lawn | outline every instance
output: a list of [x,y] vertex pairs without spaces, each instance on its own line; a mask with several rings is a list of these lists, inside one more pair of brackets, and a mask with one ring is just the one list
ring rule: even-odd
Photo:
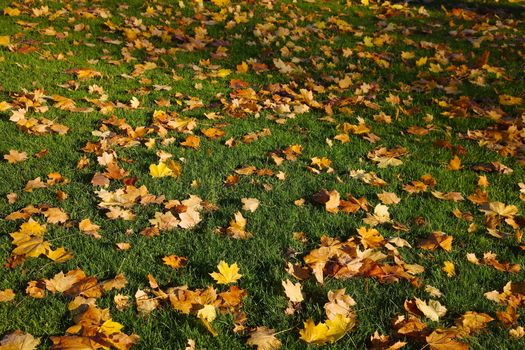
[[0,349],[246,349],[300,349],[321,347],[332,349],[521,349],[525,348],[525,291],[523,231],[525,227],[525,62],[525,9],[520,1],[426,1],[394,2],[329,0],[199,1],[3,1],[0,18],[0,253]]

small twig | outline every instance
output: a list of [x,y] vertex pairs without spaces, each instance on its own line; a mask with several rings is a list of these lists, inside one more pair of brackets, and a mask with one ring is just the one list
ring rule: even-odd
[[276,335],[287,332],[296,328],[297,327],[299,326],[297,325],[295,326],[294,326],[290,328],[283,330],[280,331],[273,334],[274,335]]

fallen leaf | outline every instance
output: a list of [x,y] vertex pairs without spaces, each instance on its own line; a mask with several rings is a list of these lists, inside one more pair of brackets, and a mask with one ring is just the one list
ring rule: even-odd
[[254,212],[258,207],[260,203],[258,199],[256,198],[242,198],[241,201],[243,203],[243,207],[242,209],[247,211]]
[[219,272],[210,273],[210,276],[219,284],[226,284],[235,283],[239,279],[243,276],[239,274],[239,268],[236,262],[229,266],[225,261],[221,261],[217,267]]
[[254,331],[250,333],[250,336],[246,343],[248,345],[257,347],[257,350],[275,350],[279,349],[282,345],[281,341],[275,336],[275,331],[266,327],[262,326],[263,327],[257,327]]
[[290,301],[294,303],[298,303],[303,302],[304,298],[301,291],[301,283],[296,283],[294,284],[288,279],[284,281],[281,281],[286,295]]

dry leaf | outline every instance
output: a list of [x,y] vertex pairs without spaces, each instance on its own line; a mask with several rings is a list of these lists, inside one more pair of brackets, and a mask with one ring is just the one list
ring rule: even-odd
[[242,209],[247,211],[254,212],[258,207],[260,203],[258,199],[256,198],[242,198],[241,201],[243,203],[243,207]]

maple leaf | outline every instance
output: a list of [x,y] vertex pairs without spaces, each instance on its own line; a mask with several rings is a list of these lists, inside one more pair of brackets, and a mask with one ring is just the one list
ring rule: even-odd
[[442,292],[438,289],[430,285],[426,285],[425,287],[425,291],[430,294],[430,295],[434,297],[439,298],[443,296]]
[[485,207],[480,210],[484,212],[487,214],[493,214],[498,215],[504,217],[511,218],[515,216],[518,212],[518,208],[516,206],[512,205],[505,205],[504,203],[500,202],[491,202],[488,204],[488,208]]
[[304,329],[300,330],[300,338],[306,342],[321,345],[329,342],[333,343],[341,338],[356,325],[352,318],[346,317],[344,315],[338,314],[334,319],[330,320],[330,319],[323,323],[316,324],[310,319],[304,322]]
[[165,265],[172,267],[173,269],[177,269],[183,267],[187,264],[188,260],[186,257],[182,257],[174,255],[169,255],[171,256],[166,256],[162,259]]
[[436,191],[431,191],[431,194],[435,197],[442,200],[447,200],[456,202],[461,201],[465,200],[464,199],[460,192],[454,192],[444,193]]
[[173,175],[173,171],[163,162],[159,162],[158,164],[152,164],[149,166],[150,174],[152,177],[157,178],[165,177]]
[[401,200],[395,193],[387,192],[382,191],[384,192],[377,194],[377,196],[382,203],[386,205],[393,204],[398,204]]
[[260,202],[259,201],[257,198],[242,198],[241,201],[243,203],[243,207],[242,209],[247,211],[254,212],[258,207]]
[[257,350],[275,350],[279,349],[282,345],[281,341],[275,336],[275,331],[266,327],[262,326],[263,327],[257,327],[254,331],[250,333],[250,336],[246,343],[248,345],[257,347]]
[[308,343],[311,343],[321,345],[328,341],[327,336],[328,330],[328,326],[324,323],[320,323],[316,325],[312,319],[308,319],[304,324],[304,329],[300,330],[300,339]]
[[11,301],[15,298],[15,294],[12,289],[7,289],[3,290],[0,290],[0,302],[6,302]]
[[129,306],[128,302],[129,300],[129,296],[127,296],[120,294],[118,294],[114,296],[114,302],[117,309],[117,310],[122,311],[128,307]]
[[457,155],[449,162],[448,167],[449,170],[460,170],[461,168],[461,161],[460,159]]
[[340,194],[336,190],[328,191],[324,189],[313,195],[313,198],[315,202],[325,205],[326,211],[333,213],[337,212],[340,204]]
[[9,153],[10,154],[6,154],[3,156],[6,161],[10,164],[13,164],[27,160],[27,153],[25,152],[19,152],[15,150],[10,150]]
[[90,221],[90,219],[83,219],[79,224],[78,226],[80,231],[81,231],[86,234],[92,236],[97,239],[99,239],[103,236],[100,235],[98,231],[100,228],[100,226],[95,224]]
[[455,268],[454,264],[450,261],[445,261],[442,270],[447,273],[448,278],[449,277],[453,277],[456,275]]
[[440,317],[445,315],[447,309],[443,306],[437,301],[430,299],[428,303],[418,298],[415,298],[415,303],[418,309],[427,317],[433,321],[439,321]]
[[47,184],[41,180],[41,177],[38,177],[33,180],[29,180],[26,185],[24,189],[25,192],[31,192],[36,188],[46,188],[47,186]]
[[219,272],[210,273],[210,276],[219,284],[226,284],[235,283],[239,279],[243,276],[239,274],[239,268],[236,262],[229,266],[225,261],[220,261],[217,267]]
[[236,212],[234,215],[234,219],[230,221],[230,226],[226,229],[226,233],[232,237],[234,238],[241,239],[247,239],[251,237],[251,233],[247,231],[246,230],[246,226],[247,222],[245,218],[243,217],[241,212]]
[[141,315],[147,315],[151,313],[153,311],[158,308],[159,304],[159,300],[152,298],[154,299],[149,298],[147,294],[142,290],[138,289],[135,295],[137,310]]
[[36,350],[38,345],[40,344],[40,338],[36,338],[29,333],[25,333],[19,330],[15,330],[17,331],[7,334],[0,342],[0,349],[5,350]]
[[11,44],[10,37],[11,36],[6,36],[2,35],[1,37],[0,35],[0,47],[5,46],[9,46]]
[[467,330],[468,334],[472,334],[478,332],[483,329],[487,327],[487,324],[495,320],[487,314],[483,313],[480,313],[472,311],[468,311],[458,319],[456,320],[456,324],[462,328]]
[[112,279],[106,280],[101,283],[102,288],[106,291],[109,291],[114,289],[118,290],[122,289],[126,286],[128,282],[124,275],[125,274],[119,273]]
[[390,215],[387,205],[379,204],[374,208],[374,212],[373,214],[367,213],[367,217],[363,219],[363,222],[373,227],[382,224],[391,222]]
[[355,323],[354,319],[350,317],[346,317],[345,315],[341,314],[337,314],[333,319],[329,319],[325,322],[328,327],[327,337],[332,344],[333,343],[339,340],[351,330],[355,327]]
[[508,95],[499,95],[499,103],[502,105],[508,106],[519,105],[523,103],[523,99],[519,97],[516,97]]
[[62,209],[58,208],[48,208],[47,210],[43,212],[44,215],[49,223],[56,224],[61,223],[65,223],[68,219],[69,218],[67,214]]
[[439,329],[434,331],[429,335],[425,339],[431,350],[466,350],[470,347],[467,344],[459,342],[455,340],[456,335],[453,331],[441,330]]
[[514,339],[520,339],[524,337],[525,335],[525,328],[521,327],[523,326],[519,326],[517,327],[509,330],[509,336]]
[[4,15],[15,17],[20,15],[21,13],[22,12],[18,9],[16,8],[6,7],[2,10]]
[[69,260],[73,258],[72,254],[66,251],[64,247],[60,247],[55,250],[49,250],[46,255],[47,257],[56,262],[61,263]]
[[376,229],[372,228],[368,229],[365,227],[360,227],[358,230],[359,237],[360,235],[361,242],[365,248],[374,248],[381,247],[385,242],[384,238],[381,235]]
[[189,147],[194,149],[198,149],[200,145],[200,138],[196,136],[192,135],[188,135],[184,141],[179,144],[182,146]]
[[73,285],[87,277],[81,269],[70,270],[66,275],[62,271],[56,274],[53,278],[49,280],[45,280],[46,289],[54,293],[56,292],[60,292],[62,293],[70,289]]
[[29,234],[37,236],[42,236],[46,231],[46,226],[40,224],[36,221],[31,218],[26,222],[20,225],[19,233],[26,235]]
[[317,158],[319,157],[315,157],[311,159],[311,162],[312,166],[316,166],[319,170],[322,170],[329,167],[331,164],[331,160],[325,157]]
[[418,246],[423,249],[434,250],[439,247],[449,252],[451,251],[452,247],[453,236],[446,235],[444,232],[435,231],[426,239],[420,240]]
[[107,336],[108,336],[115,333],[119,333],[124,326],[121,324],[117,322],[115,322],[110,319],[108,319],[99,327],[99,331]]
[[331,320],[335,319],[338,315],[342,315],[346,317],[354,317],[352,306],[356,305],[355,300],[351,296],[346,294],[345,288],[334,291],[330,290],[328,293],[328,297],[329,301],[324,306],[325,311],[327,318]]
[[160,230],[171,230],[177,227],[177,225],[181,222],[171,213],[173,212],[169,211],[165,213],[157,212],[156,211],[154,219],[150,219],[149,222]]
[[[41,255],[46,255],[50,248],[49,242],[43,240],[43,237],[39,236],[27,236],[17,236],[13,242],[17,247],[13,250],[13,254],[25,256],[30,257],[37,257]],[[12,237],[15,234],[11,234]]]
[[217,139],[222,137],[227,134],[226,133],[226,132],[220,129],[215,128],[211,127],[213,128],[201,129],[201,132],[209,139]]
[[201,220],[200,215],[198,211],[192,208],[188,208],[185,212],[179,213],[180,222],[178,223],[179,227],[183,228],[188,229],[195,227]]
[[218,335],[211,325],[211,323],[217,316],[216,310],[215,306],[214,306],[210,304],[206,304],[197,312],[197,316],[203,323],[213,336],[217,336]]
[[302,284],[298,283],[293,284],[288,278],[286,281],[282,281],[282,285],[284,289],[286,295],[290,301],[294,303],[298,303],[303,302],[304,298],[301,291],[301,285]]

